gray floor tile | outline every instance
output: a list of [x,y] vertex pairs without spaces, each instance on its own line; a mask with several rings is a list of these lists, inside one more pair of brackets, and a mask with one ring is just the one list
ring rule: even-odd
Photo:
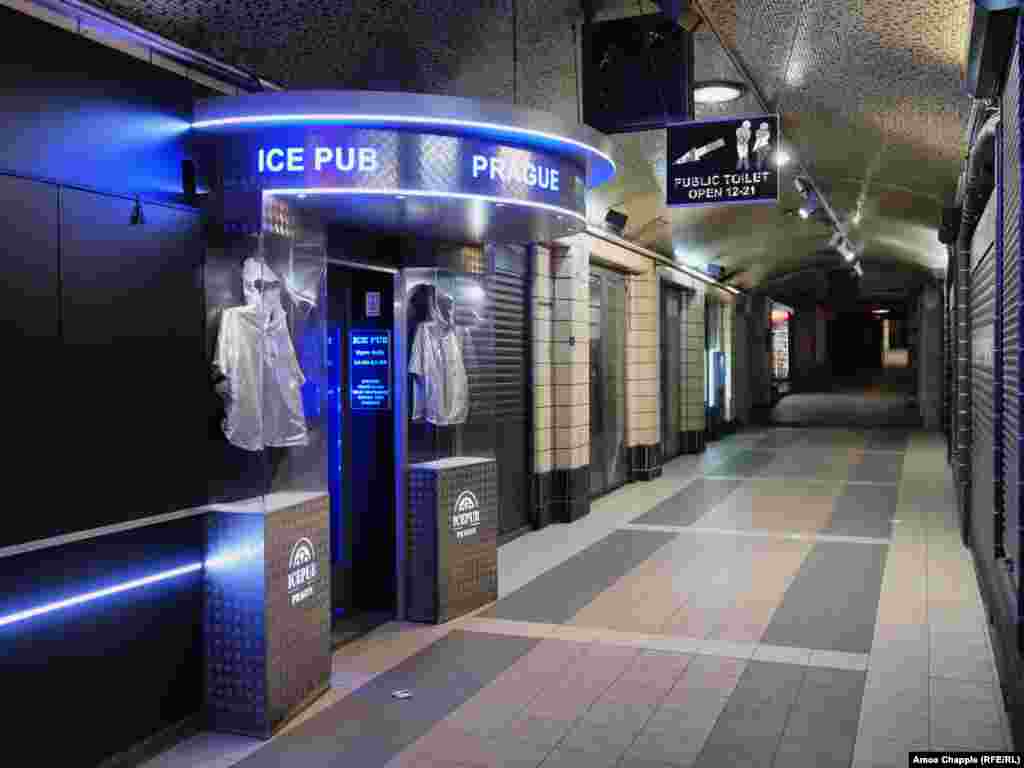
[[907,768],[909,761],[908,756],[911,751],[929,751],[928,740],[918,741],[903,739],[890,740],[882,739],[861,739],[857,744],[854,759],[853,768]]
[[910,433],[905,429],[894,429],[888,430],[881,429],[868,431],[865,447],[869,449],[881,450],[906,451]]
[[541,764],[551,752],[551,748],[528,743],[511,737],[506,734],[501,737],[488,741],[488,747],[495,756],[500,759],[502,768],[535,768]]
[[898,499],[898,486],[864,485],[851,485],[847,484],[835,501],[831,524],[822,532],[827,534],[881,538],[891,538],[893,520]]
[[626,752],[626,758],[678,764],[682,764],[696,759],[706,741],[707,733],[699,730],[684,729],[670,732],[641,732]]
[[851,765],[853,750],[853,742],[839,742],[825,738],[812,742],[795,742],[784,739],[777,750],[772,764],[774,768],[847,768]]
[[646,722],[644,726],[645,731],[658,732],[678,730],[684,728],[693,728],[710,730],[726,706],[727,700],[712,696],[694,697],[683,706],[665,706],[657,710]]
[[675,525],[688,526],[693,524],[709,511],[727,498],[734,490],[740,486],[742,481],[729,479],[697,478],[674,496],[658,504],[655,508],[633,520],[634,523],[648,525]]
[[482,613],[482,617],[549,623],[564,623],[602,592],[674,538],[674,534],[661,532],[626,530],[617,530],[499,601],[490,609]]
[[510,734],[522,741],[539,746],[553,747],[561,741],[573,726],[570,722],[529,716],[525,716],[510,725]]
[[889,483],[898,483],[902,472],[903,454],[891,453],[868,453],[863,454],[860,461],[850,467],[849,480],[854,481]]
[[776,453],[767,451],[742,450],[728,457],[724,461],[714,464],[704,472],[708,475],[718,475],[734,477],[753,477],[774,460]]
[[799,695],[807,668],[797,665],[753,661],[748,664],[737,686],[711,731],[696,764],[701,768],[724,765],[770,766],[776,748],[781,740],[790,713]]
[[816,544],[803,563],[761,639],[761,643],[854,653],[869,653],[871,649],[887,546],[825,541]]
[[[289,732],[271,741],[238,764],[244,768],[277,768],[282,765],[302,765],[308,768],[326,768],[340,761],[354,765],[383,765],[485,686],[538,643],[536,639],[455,630],[371,681]],[[394,690],[405,688],[415,692],[412,699],[397,700],[391,695]]]
[[772,430],[754,444],[753,449],[758,450],[769,451],[789,448],[806,440],[806,430]]
[[653,760],[632,756],[628,752],[616,766],[616,768],[689,768],[689,764],[672,763],[660,760]]
[[582,720],[594,725],[626,727],[639,731],[652,715],[655,709],[653,705],[640,705],[597,700],[582,716]]
[[848,766],[851,760],[858,731],[861,704],[866,673],[831,669],[809,669],[795,705],[791,711],[780,744],[775,766]]
[[811,478],[826,473],[831,467],[831,461],[829,457],[819,454],[797,453],[783,453],[778,455],[773,462],[760,468],[757,474],[769,477],[780,477]]
[[590,752],[583,752],[562,748],[558,748],[551,752],[543,764],[543,768],[613,768],[621,755],[601,755]]
[[604,725],[599,725],[580,720],[560,743],[558,747],[597,754],[611,754],[622,755],[633,742],[640,731],[641,726],[636,726],[628,724]]
[[772,765],[775,749],[775,743],[750,744],[722,742],[706,746],[701,752],[694,764],[695,768],[722,768],[726,766],[733,768],[768,768]]

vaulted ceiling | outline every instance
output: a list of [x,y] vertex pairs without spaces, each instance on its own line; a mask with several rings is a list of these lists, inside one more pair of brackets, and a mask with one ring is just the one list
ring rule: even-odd
[[[747,80],[752,88],[744,98],[725,107],[701,108],[696,115],[758,113],[765,107],[782,115],[784,137],[798,161],[786,170],[781,205],[679,210],[664,207],[665,139],[663,130],[615,136],[618,179],[593,194],[587,215],[599,223],[610,205],[628,214],[627,237],[691,264],[719,262],[740,286],[753,287],[789,271],[819,263],[832,230],[822,223],[792,215],[799,202],[791,181],[797,171],[810,173],[842,216],[860,213],[850,233],[865,245],[862,259],[867,272],[875,265],[886,274],[944,268],[946,256],[936,234],[942,205],[955,187],[970,102],[960,88],[960,62],[967,31],[969,0],[691,0],[690,6],[706,19],[695,35],[696,78]],[[420,91],[502,100],[578,118],[579,67],[576,42],[583,15],[579,0],[94,0],[94,4],[153,31],[292,88],[328,87]],[[656,12],[658,5],[648,0],[591,0],[597,19]]]

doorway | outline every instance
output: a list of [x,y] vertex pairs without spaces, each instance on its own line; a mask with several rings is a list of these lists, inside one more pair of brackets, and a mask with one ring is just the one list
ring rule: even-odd
[[592,265],[590,281],[590,406],[591,436],[590,459],[590,496],[598,496],[625,484],[629,478],[625,441],[625,347],[626,325],[626,281],[624,275]]
[[332,630],[335,646],[348,641],[395,617],[397,597],[395,577],[395,524],[394,337],[394,275],[384,271],[328,264],[328,281],[329,469],[328,474],[331,508]]
[[682,365],[682,328],[683,294],[681,289],[663,281],[661,293],[660,373],[661,377],[661,439],[664,461],[674,458],[682,453],[682,377],[684,373]]

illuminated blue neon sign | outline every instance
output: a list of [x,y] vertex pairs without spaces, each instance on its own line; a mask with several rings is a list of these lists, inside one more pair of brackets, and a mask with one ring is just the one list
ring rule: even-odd
[[[342,172],[349,172],[357,169],[361,172],[375,172],[378,166],[377,151],[374,147],[318,147],[313,148],[311,153],[313,170],[318,171],[332,167]],[[278,173],[283,171],[294,172],[304,172],[306,163],[306,147],[279,147],[263,148],[258,149],[258,169],[261,174],[268,172]]]
[[277,192],[295,190],[310,194],[383,194],[456,199],[475,199],[521,205],[584,220],[586,167],[577,159],[525,147],[500,144],[480,137],[369,128],[355,126],[313,124],[256,128],[221,138],[218,143],[223,159],[225,189],[259,189]]
[[365,330],[353,330],[349,332],[350,400],[352,411],[387,410],[391,409],[391,331]]

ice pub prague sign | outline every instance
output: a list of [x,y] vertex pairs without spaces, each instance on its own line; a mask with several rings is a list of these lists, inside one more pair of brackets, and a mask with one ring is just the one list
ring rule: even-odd
[[779,123],[777,114],[696,121],[667,127],[667,205],[678,207],[777,203],[779,196],[779,173],[774,161],[779,144]]
[[293,606],[305,601],[314,594],[314,586],[317,576],[317,555],[316,550],[309,538],[301,538],[294,545],[289,556],[287,579],[290,602]]

